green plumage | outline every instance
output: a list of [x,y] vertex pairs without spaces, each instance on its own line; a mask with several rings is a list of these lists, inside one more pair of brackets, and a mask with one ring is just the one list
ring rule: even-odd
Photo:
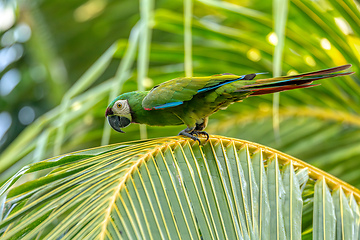
[[254,80],[252,79],[258,74],[241,75],[243,76],[228,74],[216,75],[208,77],[176,78],[163,83],[155,87],[149,91],[125,93],[116,98],[113,102],[109,104],[106,115],[115,115],[113,109],[115,103],[119,100],[126,100],[130,108],[131,118],[131,122],[158,126],[186,124],[189,127],[179,134],[198,140],[193,134],[203,134],[207,135],[207,133],[202,131],[206,126],[208,117],[220,109],[226,108],[232,103],[240,101],[247,97],[300,88],[306,88],[316,85],[311,85],[312,81],[327,78],[351,74],[351,72],[339,73],[334,73],[348,68],[352,65],[348,64],[343,66],[292,76]]
[[[249,84],[249,81],[239,84],[232,83],[213,90],[204,92],[197,94],[196,92],[200,89],[207,86],[216,84],[224,80],[233,80],[239,78],[239,76],[231,75],[232,78],[220,76],[213,76],[209,78],[181,78],[170,80],[150,91],[138,92],[131,92],[123,94],[114,100],[112,104],[118,100],[127,100],[131,109],[132,121],[135,123],[141,123],[149,125],[161,126],[170,125],[178,125],[185,124],[189,126],[195,126],[196,123],[200,123],[207,117],[220,109],[225,107],[234,102],[242,100],[248,96],[251,92],[242,92],[236,93],[235,91],[240,85]],[[177,102],[182,101],[184,103],[178,106],[155,110],[145,110],[145,108],[153,108],[157,106],[172,102]]]

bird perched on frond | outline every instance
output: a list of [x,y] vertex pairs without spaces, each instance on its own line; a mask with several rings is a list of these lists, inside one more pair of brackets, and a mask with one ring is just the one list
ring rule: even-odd
[[137,123],[155,126],[180,125],[184,124],[188,127],[178,134],[194,139],[200,143],[198,136],[203,135],[209,138],[209,136],[204,130],[207,125],[209,116],[221,109],[224,109],[234,102],[239,102],[248,97],[262,95],[289,90],[317,86],[320,84],[310,84],[315,80],[347,75],[354,73],[352,72],[338,72],[350,68],[351,64],[341,66],[297,75],[254,80],[259,73],[248,74],[239,76],[227,73],[208,77],[185,77],[173,79],[160,84],[154,87],[149,91],[135,91],[122,94],[113,100],[108,106],[105,114],[111,127],[118,132],[125,133],[120,129],[126,127],[132,123]]

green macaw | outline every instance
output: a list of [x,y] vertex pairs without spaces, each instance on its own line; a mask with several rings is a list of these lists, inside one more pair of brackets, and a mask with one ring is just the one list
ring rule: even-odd
[[209,116],[221,109],[225,109],[231,104],[235,102],[239,102],[248,97],[278,92],[295,89],[312,87],[317,85],[311,83],[316,80],[352,74],[354,72],[348,72],[336,73],[349,68],[351,64],[345,65],[318,71],[289,76],[254,80],[259,73],[249,74],[240,76],[227,73],[208,77],[185,77],[173,79],[155,86],[149,91],[135,91],[122,94],[113,100],[108,106],[105,114],[111,127],[118,132],[125,133],[121,129],[133,123],[147,124],[153,126],[179,125],[186,124],[187,128],[181,131],[179,134],[200,142],[196,136],[205,135],[208,140],[209,136],[204,130],[207,125]]

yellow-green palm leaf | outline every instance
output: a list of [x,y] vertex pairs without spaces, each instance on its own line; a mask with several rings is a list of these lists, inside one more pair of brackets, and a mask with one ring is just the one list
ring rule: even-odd
[[202,147],[190,140],[177,137],[121,143],[77,152],[39,162],[25,167],[8,181],[1,189],[0,229],[2,239],[179,239],[295,239],[305,238],[322,239],[357,239],[359,231],[359,207],[360,191],[324,172],[290,156],[264,146],[249,142],[217,136],[213,136]]

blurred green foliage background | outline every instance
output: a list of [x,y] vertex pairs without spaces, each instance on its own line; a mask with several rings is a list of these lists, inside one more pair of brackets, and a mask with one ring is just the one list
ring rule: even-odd
[[[0,183],[4,181],[26,164],[71,151],[140,138],[139,126],[134,124],[125,130],[127,134],[119,134],[111,130],[105,121],[104,114],[106,106],[112,98],[120,93],[144,88],[149,89],[154,85],[173,78],[185,75],[184,53],[187,48],[187,75],[204,76],[227,72],[237,74],[245,74],[255,72],[267,72],[266,77],[273,76],[274,48],[281,40],[274,32],[274,26],[285,26],[284,50],[281,63],[282,75],[311,71],[351,63],[356,73],[349,77],[321,80],[321,87],[291,91],[280,94],[279,115],[274,120],[279,122],[279,137],[274,135],[272,95],[250,98],[212,116],[207,129],[209,133],[244,139],[267,145],[306,161],[360,188],[360,82],[359,78],[360,44],[360,18],[359,3],[353,0],[285,1],[217,1],[213,0],[183,1],[130,1],[91,0],[57,1],[0,1],[1,16],[0,33],[1,44],[0,57]],[[152,138],[176,135],[184,126],[174,127],[147,127],[147,137]],[[287,19],[277,19],[273,13],[281,6],[286,6]],[[184,16],[184,3],[189,14]],[[185,23],[191,23],[191,33]]]

